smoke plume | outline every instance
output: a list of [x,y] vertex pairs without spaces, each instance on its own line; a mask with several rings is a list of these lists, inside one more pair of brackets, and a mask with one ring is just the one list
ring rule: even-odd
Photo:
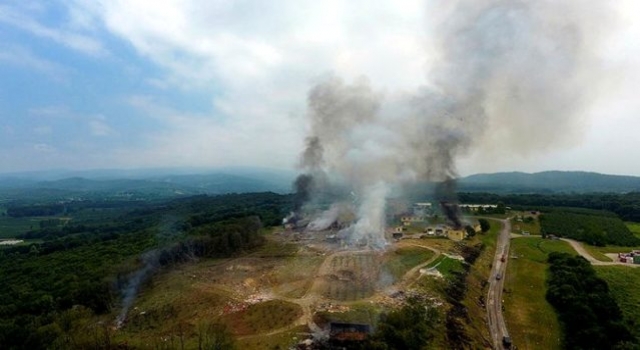
[[147,280],[159,266],[159,257],[158,250],[153,250],[143,254],[141,258],[143,265],[141,268],[132,273],[129,277],[126,285],[122,291],[122,308],[120,313],[116,319],[116,325],[118,328],[124,323],[130,308],[135,300],[141,284]]
[[349,186],[358,196],[357,222],[350,229],[354,239],[366,238],[377,246],[383,238],[385,201],[391,187],[421,181],[443,182],[436,192],[449,221],[460,227],[455,191],[456,161],[474,150],[497,150],[523,154],[574,144],[578,141],[585,122],[583,115],[597,91],[599,75],[597,68],[597,45],[603,39],[609,14],[606,2],[559,0],[526,1],[522,0],[459,0],[430,2],[429,10],[433,47],[429,48],[430,65],[424,87],[412,92],[381,94],[364,78],[349,84],[334,76],[325,76],[308,93],[308,116],[310,128],[306,149],[302,152],[301,169],[307,175],[324,174],[328,186],[339,184]]

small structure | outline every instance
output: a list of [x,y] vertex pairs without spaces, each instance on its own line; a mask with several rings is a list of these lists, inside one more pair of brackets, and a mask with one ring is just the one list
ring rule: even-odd
[[456,241],[460,241],[464,239],[466,236],[466,231],[463,229],[451,229],[447,231],[447,237],[452,240]]
[[487,209],[493,209],[497,208],[497,204],[458,204],[459,208],[462,209],[468,210],[471,212],[476,212],[482,209],[486,210]]
[[398,240],[402,239],[403,235],[403,233],[401,232],[396,232],[392,233],[392,235],[393,239]]

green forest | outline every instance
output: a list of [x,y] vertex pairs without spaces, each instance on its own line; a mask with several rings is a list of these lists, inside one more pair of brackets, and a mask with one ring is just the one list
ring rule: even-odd
[[[291,204],[290,197],[271,193],[215,195],[200,196],[163,202],[150,202],[119,206],[119,210],[113,210],[113,203],[107,202],[101,207],[99,202],[73,203],[73,213],[65,212],[72,218],[67,224],[51,224],[56,220],[48,218],[44,224],[22,235],[23,239],[35,239],[24,245],[0,248],[0,270],[2,274],[0,284],[0,297],[4,302],[0,304],[0,343],[3,349],[87,348],[108,348],[107,329],[94,324],[91,332],[80,326],[92,317],[121,307],[122,300],[132,288],[133,277],[139,278],[142,286],[150,276],[166,267],[202,257],[227,257],[254,249],[264,242],[261,231],[262,225],[278,224]],[[23,205],[6,210],[15,215],[40,215],[46,206],[35,204],[31,210]],[[105,211],[97,216],[94,211]]]

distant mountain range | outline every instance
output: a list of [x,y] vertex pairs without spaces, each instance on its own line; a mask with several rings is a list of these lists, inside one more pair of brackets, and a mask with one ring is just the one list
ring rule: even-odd
[[488,174],[476,174],[459,179],[458,186],[459,191],[476,192],[480,191],[502,193],[566,193],[575,192],[579,193],[594,192],[627,192],[640,191],[640,177],[632,176],[609,175],[592,172],[570,171],[547,171],[538,173],[506,172]]
[[190,174],[183,170],[178,169],[173,172],[165,169],[157,170],[120,170],[73,172],[54,172],[10,174],[0,175],[0,190],[21,190],[21,192],[37,190],[48,191],[52,190],[77,193],[106,193],[126,195],[131,193],[164,197],[169,196],[204,194],[214,194],[260,192],[270,191],[280,193],[291,193],[291,185],[295,176],[292,172],[268,169],[240,168],[234,168],[204,173]]
[[[280,193],[288,193],[292,191],[292,182],[296,174],[290,171],[255,168],[229,168],[198,173],[189,173],[192,169],[111,170],[76,172],[67,171],[0,174],[0,190],[7,190],[24,192],[58,192],[131,195],[131,193],[164,197],[201,194],[216,194],[270,191]],[[536,173],[510,172],[472,175],[458,179],[458,191],[465,192],[520,193],[623,192],[640,191],[640,177],[630,176],[608,175],[590,172],[570,171],[548,171]]]

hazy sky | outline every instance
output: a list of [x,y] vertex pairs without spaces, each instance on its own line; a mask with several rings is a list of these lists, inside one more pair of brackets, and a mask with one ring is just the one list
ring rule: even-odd
[[[5,0],[0,3],[0,172],[45,169],[129,168],[148,167],[197,166],[208,167],[245,165],[281,168],[295,168],[308,127],[305,116],[307,91],[318,79],[331,73],[350,81],[366,76],[374,88],[389,96],[429,85],[430,48],[434,40],[430,35],[429,23],[439,17],[433,1],[406,1],[198,0],[83,0],[45,1]],[[586,111],[583,135],[562,149],[513,153],[495,145],[476,149],[458,164],[461,174],[502,171],[583,170],[640,176],[640,4],[634,0],[601,1],[615,3],[616,13],[593,68],[603,72],[598,95]],[[535,130],[518,137],[536,138]],[[575,1],[589,7],[596,0]]]

